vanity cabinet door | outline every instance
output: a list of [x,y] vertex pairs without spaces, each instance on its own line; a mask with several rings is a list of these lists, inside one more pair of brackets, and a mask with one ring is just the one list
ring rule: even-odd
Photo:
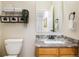
[[71,55],[69,56],[74,55],[76,54],[76,48],[60,48],[60,55],[61,55],[65,56],[64,55],[68,56]]
[[36,51],[36,55],[39,56],[46,56],[44,57],[49,56],[58,56],[58,48],[37,48]]

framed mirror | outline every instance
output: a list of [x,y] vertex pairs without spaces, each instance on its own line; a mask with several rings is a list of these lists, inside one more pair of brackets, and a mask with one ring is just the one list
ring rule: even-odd
[[61,31],[62,23],[62,1],[40,1],[36,2],[36,31],[39,32],[60,32]]

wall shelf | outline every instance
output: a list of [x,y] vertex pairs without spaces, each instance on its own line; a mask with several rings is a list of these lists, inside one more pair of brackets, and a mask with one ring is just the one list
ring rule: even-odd
[[[25,9],[21,10],[23,11],[2,11],[2,15],[4,16],[0,16],[0,19],[1,23],[28,23],[29,11]],[[9,15],[9,16],[8,17],[8,15]],[[12,15],[13,15],[13,16],[12,17]],[[17,15],[17,16],[16,17],[16,15]]]
[[19,11],[1,11],[4,13],[16,13],[19,14],[17,13],[21,14],[23,12]]

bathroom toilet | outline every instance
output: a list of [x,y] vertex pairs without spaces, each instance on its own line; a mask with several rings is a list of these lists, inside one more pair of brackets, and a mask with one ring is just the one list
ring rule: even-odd
[[5,45],[6,51],[8,55],[9,56],[3,56],[6,57],[17,57],[21,50],[23,39],[8,39],[6,40],[5,41]]

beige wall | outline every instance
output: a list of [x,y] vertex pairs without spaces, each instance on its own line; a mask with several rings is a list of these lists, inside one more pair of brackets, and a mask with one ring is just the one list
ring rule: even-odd
[[[28,9],[29,10],[29,23],[27,25],[23,23],[9,23],[9,24],[7,23],[7,24],[3,24],[1,23],[2,28],[1,29],[2,29],[2,31],[0,30],[2,32],[1,40],[0,41],[2,40],[4,41],[5,40],[9,38],[21,38],[24,39],[23,47],[22,47],[22,50],[20,56],[31,57],[34,56],[34,49],[35,47],[34,47],[34,41],[35,41],[35,2],[30,2],[29,0],[28,2],[22,1],[21,2],[17,2],[17,1],[16,2],[10,2],[10,1],[7,2],[6,1],[2,2],[2,9],[4,7],[4,8],[12,8],[12,6],[14,4],[14,6],[15,8],[20,8],[20,9]],[[8,5],[10,5],[8,6]],[[4,50],[3,50],[4,51]],[[4,53],[4,52],[3,53]]]
[[[64,1],[63,5],[64,3],[63,7],[64,5],[64,15],[63,19],[64,17],[63,22],[63,28],[62,33],[63,31],[64,35],[74,38],[79,40],[79,2],[78,1],[74,2],[76,1],[69,1],[71,2],[67,1],[69,2],[65,1],[67,2]],[[72,31],[68,28],[69,24],[69,13],[73,12],[74,10],[76,13],[75,21],[76,23],[76,28],[75,29],[77,30],[73,31]]]
[[[5,53],[3,52],[2,51],[2,47],[3,49],[2,44],[3,40],[2,39],[2,34],[1,36],[2,32],[2,27],[0,22],[0,56],[1,56]],[[0,11],[1,9],[1,1],[0,3]],[[1,15],[1,10],[0,13]]]

